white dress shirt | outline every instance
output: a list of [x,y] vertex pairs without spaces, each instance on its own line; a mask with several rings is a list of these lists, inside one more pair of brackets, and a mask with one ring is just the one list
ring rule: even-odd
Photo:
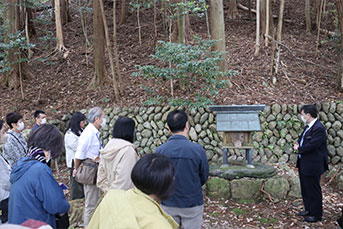
[[98,129],[91,123],[84,129],[84,130],[81,135],[78,143],[77,150],[75,154],[75,158],[81,160],[83,160],[89,158],[94,160],[94,158],[100,155],[99,151],[101,147],[100,133]]
[[68,168],[71,168],[72,166],[72,160],[74,159],[76,151],[77,151],[79,136],[78,136],[75,134],[69,129],[65,135],[65,141],[64,139],[65,144],[66,154],[66,163]]

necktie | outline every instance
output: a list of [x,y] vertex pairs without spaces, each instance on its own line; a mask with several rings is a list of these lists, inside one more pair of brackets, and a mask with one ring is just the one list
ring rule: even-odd
[[100,145],[100,149],[104,147],[103,146],[100,138],[100,133],[99,131],[96,135],[99,141]]
[[[307,124],[306,126],[303,134],[299,145],[300,145],[300,147],[303,145],[304,137],[307,132],[309,128],[309,127]],[[301,154],[299,154],[299,158],[301,158]]]
[[307,132],[309,128],[309,127],[310,126],[306,125],[305,129],[300,142],[300,148],[303,144],[304,137]]

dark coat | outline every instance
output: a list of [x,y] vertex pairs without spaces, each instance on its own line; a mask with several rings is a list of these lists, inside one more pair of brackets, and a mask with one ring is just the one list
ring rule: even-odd
[[[320,175],[325,172],[328,168],[328,158],[327,141],[327,137],[326,130],[322,123],[318,120],[317,120],[310,129],[305,134],[302,146],[298,148],[298,152],[301,156],[301,158],[298,157],[297,164],[297,168],[299,168],[299,173],[309,176],[313,176]],[[298,140],[299,145],[304,131],[303,131]]]

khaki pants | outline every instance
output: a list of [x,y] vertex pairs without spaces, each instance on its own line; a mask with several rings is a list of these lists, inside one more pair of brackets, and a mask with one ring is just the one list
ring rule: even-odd
[[162,209],[169,215],[173,217],[174,220],[178,223],[181,228],[181,226],[185,229],[200,229],[202,225],[203,219],[203,215],[204,205],[197,206],[189,208],[184,208],[170,207],[162,205]]
[[97,203],[100,198],[100,189],[95,185],[86,185],[85,183],[84,188],[85,201],[84,220],[84,227],[86,228],[88,224],[97,205]]

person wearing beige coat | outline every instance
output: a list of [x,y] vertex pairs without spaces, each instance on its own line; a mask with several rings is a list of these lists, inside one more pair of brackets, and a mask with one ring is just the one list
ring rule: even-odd
[[135,131],[135,122],[131,118],[125,117],[119,117],[114,126],[113,133],[113,137],[106,145],[104,149],[100,150],[101,158],[98,170],[97,185],[102,191],[106,193],[112,189],[118,189],[127,190],[133,188],[134,186],[130,177],[132,169],[138,160],[139,158],[133,143],[134,139]]

